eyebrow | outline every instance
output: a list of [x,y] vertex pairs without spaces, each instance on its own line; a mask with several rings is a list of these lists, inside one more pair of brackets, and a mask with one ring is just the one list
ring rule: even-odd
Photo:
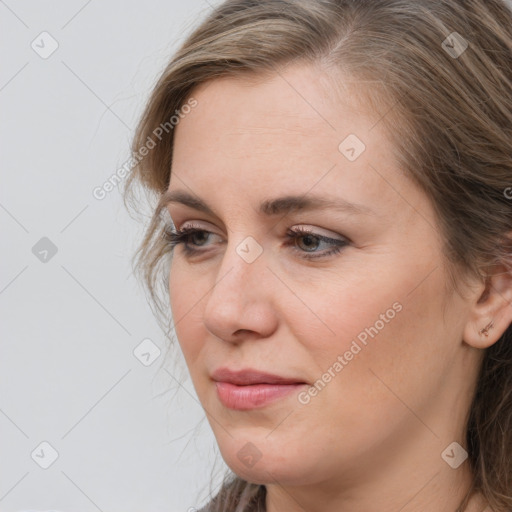
[[[334,199],[309,194],[307,195],[289,195],[272,199],[266,200],[260,203],[259,212],[261,215],[270,217],[295,211],[326,210],[330,209],[344,213],[363,215],[377,215],[375,211],[364,205],[352,203],[338,197]],[[212,208],[200,198],[183,190],[175,190],[171,191],[166,191],[162,196],[160,202],[161,207],[165,207],[171,203],[179,203],[188,207],[205,213],[217,217]]]

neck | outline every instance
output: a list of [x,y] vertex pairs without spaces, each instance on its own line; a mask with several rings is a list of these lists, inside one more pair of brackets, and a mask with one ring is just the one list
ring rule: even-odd
[[[276,487],[272,484],[266,485],[265,512],[281,512],[285,510],[289,512],[341,512],[345,511],[388,512],[396,511],[407,512],[492,512],[487,501],[480,493],[471,493],[471,485],[466,492],[447,492],[443,497],[439,494],[433,499],[420,501],[418,496],[414,496],[407,501],[407,497],[399,497],[395,496],[396,500],[391,500],[391,496],[384,494],[381,498],[374,501],[373,505],[363,505],[363,501],[357,506],[354,499],[333,498],[327,503],[323,494],[321,501],[315,500],[311,494],[301,492],[295,489]],[[389,505],[392,501],[399,503],[405,500],[404,505]],[[421,492],[428,492],[426,487]],[[383,502],[389,504],[383,506]]]
[[468,500],[472,485],[472,475],[468,458],[455,470],[441,458],[441,453],[455,439],[461,439],[461,433],[449,432],[439,438],[421,424],[414,427],[410,424],[384,446],[370,447],[349,467],[330,471],[336,476],[327,480],[314,475],[304,485],[290,484],[276,476],[275,481],[267,485],[266,508],[267,512],[349,512],[445,512],[482,512],[479,503],[472,497]]

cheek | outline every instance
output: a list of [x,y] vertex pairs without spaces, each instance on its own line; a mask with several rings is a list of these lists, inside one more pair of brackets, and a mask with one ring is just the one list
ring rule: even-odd
[[[308,308],[295,309],[292,314],[294,322],[287,313],[288,324],[297,326],[296,335],[297,339],[308,345],[309,355],[321,357],[324,367],[330,357],[332,362],[337,356],[351,350],[353,355],[357,352],[362,355],[372,345],[381,345],[394,324],[400,324],[402,330],[406,326],[402,320],[405,315],[406,302],[404,291],[407,287],[402,284],[392,285],[387,278],[366,278],[350,277],[342,279],[338,276],[331,279],[324,278],[308,289],[305,285],[301,290],[301,300]],[[356,359],[347,353],[348,360]],[[361,276],[361,270],[356,273]]]
[[[320,301],[313,302],[313,296],[308,297],[309,302],[316,305],[315,311],[334,333],[325,330],[319,331],[319,321],[309,325],[304,319],[296,334],[305,344],[317,370],[310,376],[318,389],[317,395],[311,397],[310,407],[321,416],[326,410],[338,417],[336,423],[343,424],[352,432],[368,438],[375,434],[375,422],[387,421],[387,429],[410,413],[404,403],[413,410],[421,410],[432,397],[430,382],[438,382],[447,369],[443,319],[441,305],[442,274],[438,268],[422,285],[416,287],[421,278],[411,266],[410,270],[402,269],[402,275],[394,274],[392,281],[387,273],[356,283],[345,280],[342,287],[333,281],[325,288]],[[327,332],[324,337],[317,334]]]
[[204,337],[200,335],[202,323],[200,298],[205,294],[193,287],[186,269],[180,263],[178,259],[172,262],[169,274],[169,290],[170,306],[175,330],[175,334],[180,346],[191,374],[194,374],[197,360],[203,345],[202,341]]

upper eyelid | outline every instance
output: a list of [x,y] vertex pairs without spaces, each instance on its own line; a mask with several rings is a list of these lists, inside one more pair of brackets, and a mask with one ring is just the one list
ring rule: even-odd
[[182,221],[179,227],[172,219],[166,225],[165,230],[170,228],[175,229],[179,231],[188,228],[194,228],[198,230],[204,231],[208,231],[214,234],[218,234],[216,232],[211,230],[207,225],[207,228],[196,223],[201,222],[209,222],[207,221]]
[[[190,209],[189,207],[185,206],[178,202],[179,203],[170,203],[167,207],[163,208],[164,214],[169,220],[169,221],[177,230],[183,229],[184,224],[199,222],[205,222],[209,224],[213,224],[208,220],[202,219],[195,221],[187,221],[189,220],[182,221],[180,227],[177,226],[171,216],[169,208],[170,205],[176,205],[178,208],[183,207],[186,211]],[[310,226],[310,230],[321,230],[329,232],[327,234],[319,232],[319,235],[333,238],[338,237],[342,237],[348,240],[350,239],[346,236],[331,230],[310,225],[306,222],[298,222],[293,226]],[[274,218],[270,231],[274,231],[274,228],[280,224],[281,220],[276,223]],[[308,215],[307,210],[302,212],[296,212],[300,215]],[[207,231],[211,231],[207,228],[200,227],[196,228]],[[232,230],[229,226],[225,226],[228,232],[232,232]],[[190,212],[186,212],[186,217],[190,218]],[[282,218],[287,217],[284,214]],[[269,233],[268,229],[265,233]],[[217,234],[213,230],[212,233]]]
[[[327,229],[314,226],[307,224],[297,224],[285,229],[288,231],[292,231],[300,229],[306,231],[310,231],[316,236],[328,238],[333,239],[340,239],[348,241],[350,239],[346,236]],[[206,227],[196,224],[197,221],[184,221],[179,228],[175,226],[176,230],[179,231],[185,229],[195,229],[199,231],[205,231],[218,236],[223,236],[213,231]]]

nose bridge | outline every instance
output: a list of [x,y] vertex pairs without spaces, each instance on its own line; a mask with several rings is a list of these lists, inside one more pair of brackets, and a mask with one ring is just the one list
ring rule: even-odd
[[235,237],[230,241],[228,241],[221,265],[219,269],[217,280],[213,291],[227,293],[239,299],[249,290],[257,293],[258,285],[258,281],[257,276],[261,277],[265,267],[265,260],[262,246],[253,236],[245,236],[241,237]]
[[269,292],[268,287],[264,285],[261,278],[265,269],[266,263],[262,246],[251,236],[233,237],[228,242],[217,274],[215,283],[208,297],[204,312],[204,321],[209,330],[226,339],[239,329],[253,329],[258,327],[250,324],[249,318],[253,316],[260,317],[262,312],[252,314],[246,311],[253,305],[259,304],[266,299],[262,296]]

